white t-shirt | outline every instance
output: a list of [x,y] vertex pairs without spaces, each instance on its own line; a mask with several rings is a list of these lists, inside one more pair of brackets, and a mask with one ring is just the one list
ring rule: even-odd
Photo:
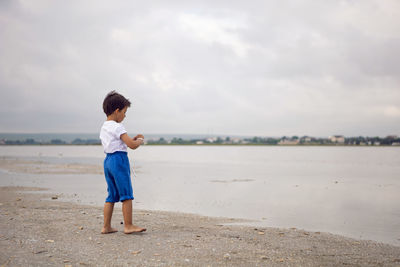
[[104,153],[113,153],[117,151],[120,151],[127,152],[127,146],[120,138],[121,135],[127,132],[124,126],[120,123],[118,123],[112,120],[109,120],[104,122],[100,132],[100,138],[104,149]]

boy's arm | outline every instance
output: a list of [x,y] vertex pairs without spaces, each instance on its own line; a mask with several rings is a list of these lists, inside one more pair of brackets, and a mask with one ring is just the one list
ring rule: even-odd
[[143,142],[143,140],[141,139],[137,139],[135,140],[130,137],[129,137],[127,133],[125,133],[120,136],[121,139],[129,148],[134,149],[138,148]]

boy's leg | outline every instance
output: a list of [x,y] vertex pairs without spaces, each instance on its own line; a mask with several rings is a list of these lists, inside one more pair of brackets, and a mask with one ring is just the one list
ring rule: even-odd
[[117,232],[117,229],[111,227],[111,221],[114,205],[114,203],[112,202],[106,202],[104,205],[104,225],[102,230],[101,233],[104,234],[112,233]]
[[106,158],[104,161],[104,171],[105,177],[107,184],[107,189],[108,195],[105,202],[104,207],[104,224],[101,233],[105,234],[117,232],[117,230],[116,229],[111,227],[111,221],[114,205],[114,203],[119,201],[119,197],[117,188],[115,182],[114,176],[112,174],[111,169],[114,157],[111,155],[107,154]]
[[132,200],[129,199],[122,202],[122,209],[124,220],[124,233],[128,234],[138,232],[143,232],[147,230],[144,228],[139,227],[132,224]]

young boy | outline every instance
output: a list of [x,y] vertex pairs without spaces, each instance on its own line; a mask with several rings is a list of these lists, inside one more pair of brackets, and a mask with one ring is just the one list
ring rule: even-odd
[[117,232],[117,229],[111,227],[111,220],[115,201],[116,202],[122,201],[122,209],[124,220],[124,233],[128,234],[138,232],[143,232],[147,229],[136,226],[132,224],[132,199],[134,199],[130,175],[130,167],[127,152],[127,147],[134,149],[138,148],[143,142],[143,135],[139,134],[133,138],[129,137],[124,127],[121,123],[124,120],[127,109],[131,104],[129,100],[112,90],[105,98],[103,104],[103,109],[107,117],[101,129],[100,137],[106,156],[104,163],[104,172],[108,188],[108,196],[106,199],[104,207],[104,225],[101,233],[105,234]]

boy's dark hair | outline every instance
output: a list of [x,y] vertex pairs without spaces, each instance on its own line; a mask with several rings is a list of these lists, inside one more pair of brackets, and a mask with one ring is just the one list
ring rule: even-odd
[[103,102],[103,109],[104,111],[107,116],[111,115],[114,111],[118,109],[121,110],[125,108],[126,107],[130,107],[131,103],[130,101],[120,94],[115,91],[110,91],[112,92],[108,93]]

